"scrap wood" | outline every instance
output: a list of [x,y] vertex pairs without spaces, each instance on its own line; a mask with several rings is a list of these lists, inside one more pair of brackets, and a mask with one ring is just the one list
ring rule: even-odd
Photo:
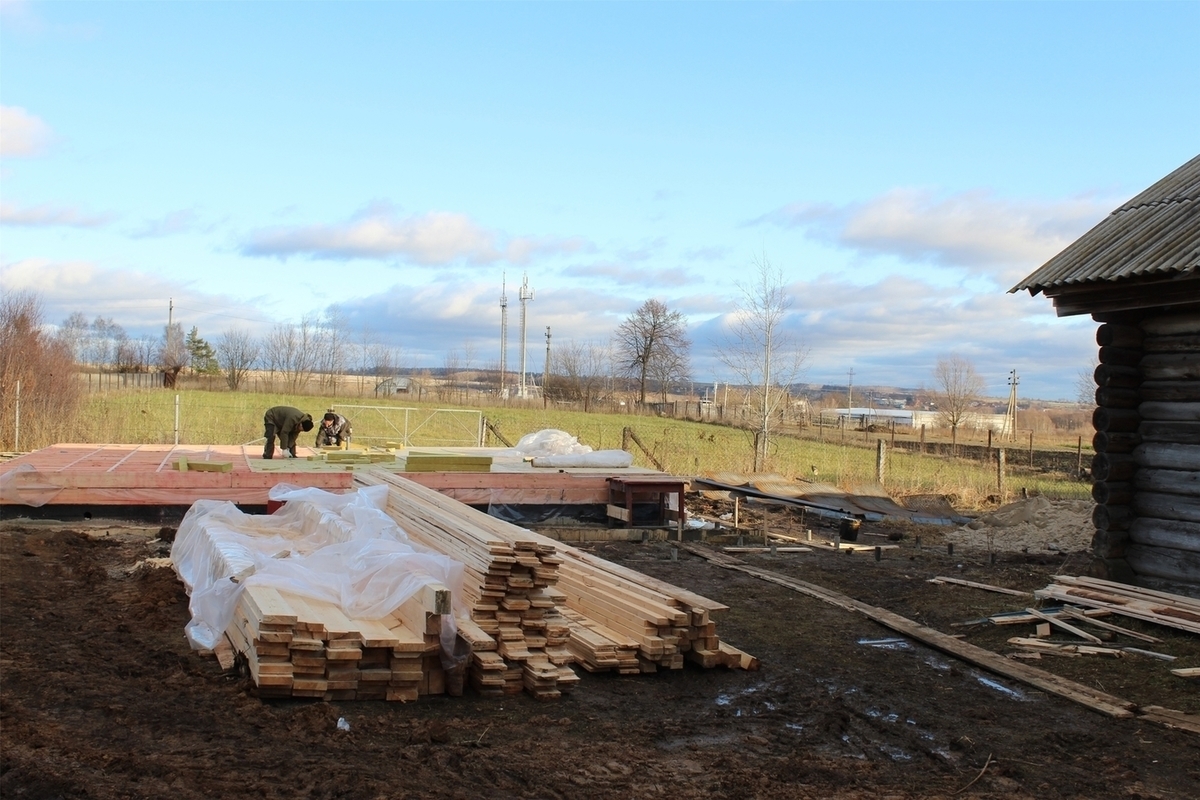
[[[1009,625],[1035,621],[1036,617],[1024,611],[1014,611],[1010,612],[1002,612],[985,617],[961,622],[950,623],[952,627],[968,627],[983,624]],[[1096,616],[1108,616],[1111,612],[1106,609],[1087,609],[1081,612],[1090,619]],[[1064,606],[1048,607],[1041,609],[1042,613],[1046,615],[1057,615],[1062,613]]]
[[1072,606],[1064,606],[1059,609],[1063,615],[1086,622],[1096,627],[1124,635],[1147,642],[1156,643],[1163,641],[1162,639],[1113,624],[1098,620],[1089,615],[1084,611]]
[[1200,715],[1186,713],[1153,705],[1140,708],[1139,718],[1157,722],[1169,727],[1200,734]]
[[928,580],[928,582],[936,584],[956,584],[989,591],[1019,596],[1032,596],[1031,592],[1017,590],[951,577],[938,576]]
[[1036,638],[1020,637],[1013,637],[1008,639],[1008,643],[1016,646],[1044,652],[1067,653],[1074,653],[1082,655],[1102,655],[1120,657],[1124,654],[1122,649],[1079,644],[1058,643]]
[[751,546],[726,546],[721,549],[728,553],[768,553],[772,552],[783,553],[801,553],[812,552],[812,548],[804,546],[779,546],[773,547]]
[[1172,674],[1182,677],[1189,678],[1200,678],[1200,667],[1193,667],[1189,668],[1179,668],[1171,670]]
[[784,575],[753,567],[732,557],[698,545],[679,543],[682,548],[725,568],[743,572],[826,602],[864,615],[891,629],[916,639],[943,652],[975,664],[994,673],[1030,684],[1045,691],[1074,701],[1112,717],[1125,718],[1134,716],[1133,703],[1039,669],[1007,659],[997,654],[914,622],[887,610],[862,603],[840,593]]
[[1099,644],[1103,641],[1099,638],[1059,619],[1056,617],[1047,615],[1034,608],[1025,608],[1026,613],[1030,614],[1036,618],[1041,619],[1064,630],[1088,641]]
[[1063,576],[1055,576],[1056,583],[1034,593],[1037,598],[1051,598],[1075,604],[1107,609],[1114,613],[1195,633],[1200,633],[1200,602],[1186,597],[1090,578]]

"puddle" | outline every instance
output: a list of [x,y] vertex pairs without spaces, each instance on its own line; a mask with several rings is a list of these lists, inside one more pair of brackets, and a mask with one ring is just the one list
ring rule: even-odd
[[895,650],[909,650],[913,649],[911,644],[906,639],[900,638],[887,638],[883,639],[861,639],[856,642],[860,645],[870,646],[878,649]]
[[879,750],[887,755],[894,761],[912,761],[912,755],[897,747],[889,745],[880,745]]
[[976,680],[985,686],[999,692],[1016,700],[1023,701],[1028,699],[1024,693],[1006,686],[997,681],[982,675],[976,675]]

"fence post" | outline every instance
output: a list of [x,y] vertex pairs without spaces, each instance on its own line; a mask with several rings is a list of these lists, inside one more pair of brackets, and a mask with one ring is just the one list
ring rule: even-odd
[[1029,465],[1031,468],[1034,464],[1033,439],[1034,434],[1031,429],[1029,436]]
[[886,445],[884,439],[880,438],[877,442],[876,467],[876,480],[881,486],[884,482]]
[[925,455],[926,449],[926,425],[922,422],[920,433],[920,452]]
[[1077,462],[1076,477],[1082,477],[1082,435],[1078,436],[1077,449]]
[[176,393],[174,403],[175,408],[174,435],[174,444],[179,445],[179,395]]
[[1005,452],[1004,448],[998,448],[996,462],[997,470],[997,482],[998,494],[1000,499],[1000,503],[1003,504],[1005,499]]

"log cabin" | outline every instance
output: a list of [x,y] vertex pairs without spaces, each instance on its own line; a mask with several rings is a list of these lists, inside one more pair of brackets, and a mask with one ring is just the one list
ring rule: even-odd
[[1051,298],[1058,316],[1090,314],[1097,324],[1098,364],[1095,370],[1093,489],[1095,576],[1200,598],[1200,159],[1198,155],[1111,213],[1106,218],[1010,290]]

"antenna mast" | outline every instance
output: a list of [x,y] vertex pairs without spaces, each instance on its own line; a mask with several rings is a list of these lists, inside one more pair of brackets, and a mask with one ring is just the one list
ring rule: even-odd
[[1015,441],[1016,436],[1017,418],[1017,387],[1019,383],[1019,378],[1014,368],[1010,373],[1008,381],[1010,387],[1010,391],[1004,426],[1005,430],[1001,434],[1007,433],[1008,437],[1010,441]]
[[501,345],[499,369],[499,393],[502,398],[506,396],[507,345],[507,313],[506,276],[502,272],[502,293],[500,298],[501,318]]
[[526,374],[527,318],[527,302],[533,299],[533,291],[529,289],[527,275],[523,273],[523,279],[519,294],[519,298],[521,305],[521,339],[520,362],[520,380],[518,396],[523,398],[527,396]]

